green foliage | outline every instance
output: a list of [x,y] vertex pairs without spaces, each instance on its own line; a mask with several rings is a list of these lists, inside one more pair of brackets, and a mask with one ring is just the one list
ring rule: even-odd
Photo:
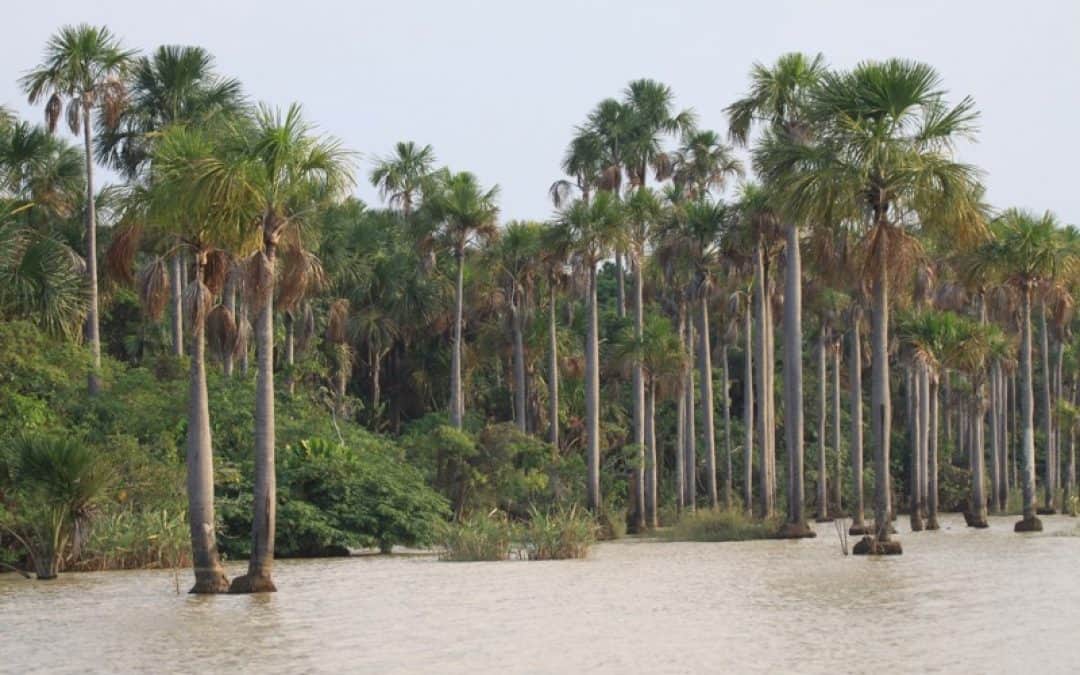
[[742,541],[773,538],[779,527],[779,521],[766,521],[750,520],[738,511],[723,511],[699,510],[695,512],[686,512],[670,529],[662,531],[662,536],[671,541],[690,541],[709,542]]
[[508,559],[515,528],[503,512],[494,511],[485,515],[481,514],[471,516],[452,523],[445,523],[439,530],[439,541],[443,549],[439,559],[449,561],[461,562],[474,561],[499,561]]
[[596,540],[597,526],[592,517],[575,506],[561,507],[547,512],[534,508],[530,512],[530,518],[522,533],[526,552],[530,560],[548,560],[582,558],[586,557],[590,547]]

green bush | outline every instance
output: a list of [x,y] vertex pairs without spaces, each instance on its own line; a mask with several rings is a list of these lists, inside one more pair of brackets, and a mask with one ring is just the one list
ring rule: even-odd
[[725,511],[699,510],[694,512],[685,512],[682,516],[671,528],[661,531],[662,537],[672,541],[721,542],[729,541],[741,541],[774,538],[780,523],[776,520],[758,521],[749,519],[739,511]]
[[460,562],[473,561],[495,561],[506,560],[509,556],[515,528],[503,513],[492,512],[485,515],[475,515],[442,525],[439,532],[439,541],[443,549],[439,556],[441,560]]
[[591,516],[572,506],[545,512],[535,508],[531,510],[529,521],[522,531],[522,538],[529,560],[549,560],[585,558],[592,544],[596,542],[597,525]]

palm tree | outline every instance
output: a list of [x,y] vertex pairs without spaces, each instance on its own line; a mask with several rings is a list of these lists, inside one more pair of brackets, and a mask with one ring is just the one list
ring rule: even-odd
[[711,130],[693,130],[683,135],[681,145],[672,157],[672,180],[674,184],[682,186],[688,199],[695,199],[703,196],[714,189],[722,189],[730,177],[741,177],[744,172],[742,162],[733,155],[731,147],[723,143],[718,133]]
[[456,282],[451,374],[450,419],[452,427],[461,428],[464,416],[464,400],[462,390],[462,332],[465,256],[467,248],[479,239],[491,237],[496,231],[498,185],[484,191],[474,174],[466,172],[449,174],[429,195],[425,205],[430,211],[432,219],[439,224],[441,234],[456,261]]
[[278,248],[286,237],[296,237],[301,224],[311,219],[319,204],[331,199],[352,183],[351,157],[335,139],[319,136],[304,118],[300,106],[293,103],[284,114],[262,105],[250,123],[240,120],[229,124],[222,142],[213,155],[198,163],[195,180],[215,204],[236,204],[245,220],[254,224],[261,238],[261,250],[250,260],[248,272],[249,302],[257,314],[255,326],[257,368],[255,415],[255,463],[254,510],[251,557],[247,574],[233,579],[229,592],[245,593],[275,590],[271,577],[273,560],[276,508],[274,395],[273,376],[273,305]]
[[568,280],[568,271],[569,257],[572,241],[568,239],[566,229],[550,224],[541,235],[540,252],[540,259],[546,279],[548,294],[548,379],[549,430],[548,440],[556,449],[560,448],[560,430],[559,426],[560,412],[560,387],[558,318],[557,320],[559,290]]
[[120,41],[107,28],[81,25],[62,27],[46,44],[43,62],[19,80],[32,105],[46,98],[46,121],[50,132],[54,132],[67,100],[66,117],[71,133],[78,134],[82,130],[85,159],[86,215],[86,272],[89,294],[86,322],[86,339],[91,351],[91,368],[88,378],[88,390],[94,396],[101,388],[101,350],[100,343],[95,200],[93,176],[92,132],[94,112],[98,113],[107,125],[115,124],[126,99],[123,81],[134,52],[122,49]]
[[377,160],[370,174],[370,181],[373,187],[378,188],[380,195],[393,208],[400,208],[406,219],[412,214],[418,197],[423,195],[424,190],[430,183],[436,158],[433,149],[430,145],[419,146],[413,141],[396,143],[394,154]]
[[[769,137],[782,139],[788,143],[801,143],[810,131],[805,110],[812,94],[826,71],[821,55],[810,57],[797,53],[790,53],[781,57],[771,69],[756,63],[751,73],[751,86],[748,94],[728,107],[730,133],[735,140],[745,144],[754,120],[766,121]],[[788,518],[783,531],[786,536],[797,537],[812,536],[814,532],[806,525],[803,510],[803,446],[801,261],[799,247],[798,215],[794,215],[785,226],[786,254],[783,328],[784,336],[785,445],[788,458]],[[755,161],[761,174],[773,181],[788,168],[771,165],[768,153],[755,153]]]
[[598,134],[587,128],[578,128],[573,136],[562,161],[562,169],[572,180],[561,179],[554,182],[548,190],[555,208],[560,208],[570,200],[576,191],[581,199],[588,203],[593,192],[602,185],[603,169],[603,154],[602,139]]
[[869,214],[865,244],[865,270],[872,288],[872,427],[875,443],[875,496],[876,537],[865,544],[872,550],[899,549],[898,545],[886,545],[890,512],[889,477],[891,404],[887,347],[890,285],[918,251],[917,243],[903,228],[903,217],[910,213],[920,214],[924,225],[963,227],[972,223],[975,170],[952,159],[952,146],[958,139],[971,135],[976,114],[969,98],[952,108],[947,105],[938,74],[928,65],[895,59],[882,62],[863,62],[850,71],[824,74],[821,85],[813,90],[803,116],[814,137],[801,139],[776,133],[768,134],[757,152],[756,161],[782,193],[786,208],[804,222],[858,222]]
[[585,386],[587,450],[587,506],[595,514],[599,514],[602,507],[599,476],[600,468],[600,441],[599,408],[600,404],[598,299],[597,294],[597,264],[608,256],[613,248],[621,245],[623,236],[621,207],[617,199],[611,192],[600,192],[588,203],[581,199],[574,201],[560,212],[557,223],[564,231],[587,274],[587,320]]
[[991,225],[991,237],[974,249],[967,260],[967,274],[983,276],[992,270],[1019,294],[1021,338],[1020,353],[1020,413],[1019,428],[1021,436],[1023,508],[1023,519],[1014,526],[1017,532],[1041,531],[1042,524],[1036,513],[1035,476],[1034,419],[1031,308],[1033,290],[1060,270],[1070,268],[1075,262],[1069,257],[1063,257],[1056,236],[1057,223],[1054,215],[1048,212],[1040,216],[1020,209],[1007,209]]
[[[117,170],[131,181],[139,177],[148,169],[156,141],[164,130],[173,124],[208,123],[217,114],[233,115],[242,112],[244,101],[239,81],[220,77],[215,71],[213,58],[203,47],[159,46],[150,56],[142,56],[133,61],[127,87],[127,103],[114,124],[99,116],[96,121],[95,154],[98,161]],[[170,262],[170,286],[172,290],[171,325],[174,355],[183,355],[182,280],[182,259],[178,254]]]

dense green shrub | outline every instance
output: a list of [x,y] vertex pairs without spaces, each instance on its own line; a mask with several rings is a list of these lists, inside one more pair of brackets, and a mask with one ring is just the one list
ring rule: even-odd
[[526,552],[530,560],[549,560],[582,558],[586,557],[590,547],[596,541],[597,525],[595,520],[587,513],[573,506],[567,508],[559,508],[546,512],[535,508],[531,510],[529,520],[522,530],[522,537]]
[[442,525],[439,532],[439,542],[443,549],[439,556],[442,560],[459,562],[474,561],[495,561],[506,560],[509,556],[515,528],[504,513],[495,511],[487,514],[478,514]]

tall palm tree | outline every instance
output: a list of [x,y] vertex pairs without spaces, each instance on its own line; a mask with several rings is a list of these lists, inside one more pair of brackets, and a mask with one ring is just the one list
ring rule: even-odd
[[233,580],[229,592],[245,593],[276,590],[271,578],[274,546],[276,507],[273,347],[273,305],[278,248],[286,237],[296,238],[302,223],[310,222],[319,205],[339,195],[352,181],[351,156],[335,139],[319,135],[304,118],[300,106],[294,103],[284,113],[262,105],[250,121],[230,121],[221,144],[212,155],[197,164],[196,180],[214,202],[240,205],[242,217],[254,226],[261,238],[261,250],[252,257],[248,272],[249,301],[256,313],[255,331],[257,367],[255,413],[255,465],[254,506],[251,555],[248,573]]
[[925,64],[897,59],[880,62],[863,62],[850,71],[823,75],[821,85],[813,90],[803,116],[813,136],[802,138],[769,133],[757,151],[757,162],[778,186],[787,208],[803,222],[861,222],[868,216],[864,266],[872,288],[872,428],[875,444],[875,496],[876,538],[865,544],[872,550],[898,549],[899,545],[887,545],[890,508],[889,485],[891,399],[889,391],[888,336],[890,285],[919,248],[903,227],[905,214],[919,213],[924,224],[960,228],[972,222],[975,170],[952,159],[952,147],[957,140],[971,135],[976,114],[972,100],[966,99],[953,108],[947,104],[938,73]]
[[671,162],[672,182],[683,187],[687,198],[692,199],[698,198],[715,189],[722,189],[731,177],[740,177],[745,172],[742,163],[733,153],[731,147],[723,143],[719,134],[711,130],[693,130],[683,135],[680,147],[673,155]]
[[92,140],[95,112],[109,125],[115,124],[124,105],[126,96],[123,80],[134,53],[123,49],[119,40],[107,28],[81,25],[62,27],[46,44],[43,62],[19,80],[32,105],[46,98],[46,123],[50,132],[54,132],[66,102],[66,118],[72,134],[82,132],[85,158],[86,216],[86,273],[89,295],[86,323],[86,339],[91,352],[91,369],[88,376],[88,389],[92,396],[101,389],[101,349],[100,344],[95,197],[94,193]]
[[454,326],[451,373],[450,420],[452,427],[461,428],[464,416],[464,400],[462,390],[462,333],[465,255],[468,247],[478,240],[493,236],[496,232],[498,185],[484,191],[475,176],[467,171],[446,175],[441,184],[434,188],[425,203],[434,221],[439,224],[440,232],[456,262],[456,280]]
[[[216,114],[240,114],[245,103],[238,80],[220,77],[215,71],[213,55],[200,47],[166,45],[158,47],[151,55],[139,57],[132,62],[127,83],[127,103],[114,124],[101,117],[97,117],[94,151],[98,161],[117,170],[130,181],[145,175],[150,163],[154,145],[164,130],[174,124],[209,123]],[[170,286],[172,290],[171,323],[173,353],[178,356],[183,355],[182,281],[182,256],[176,255],[170,262]]]
[[558,217],[558,227],[563,228],[587,275],[587,320],[585,384],[587,451],[587,506],[593,513],[600,514],[602,506],[602,497],[600,491],[600,440],[599,409],[600,405],[598,297],[597,292],[597,264],[623,243],[624,234],[620,203],[612,192],[600,192],[588,203],[580,199],[575,201],[562,210]]
[[1031,308],[1033,291],[1046,279],[1051,277],[1060,270],[1072,267],[1075,263],[1071,256],[1063,256],[1057,241],[1057,220],[1050,212],[1040,215],[1017,209],[1007,209],[991,225],[991,237],[973,250],[966,262],[968,275],[984,275],[989,271],[995,271],[1005,283],[1014,288],[1020,297],[1020,325],[1021,329],[1019,398],[1020,410],[1019,431],[1021,435],[1023,508],[1023,518],[1014,526],[1017,532],[1041,531],[1042,524],[1036,513],[1034,423]]
[[407,219],[414,210],[418,197],[422,197],[425,187],[430,185],[436,158],[431,145],[418,146],[414,141],[396,143],[394,154],[377,159],[370,173],[370,183],[379,190],[380,195],[393,208],[399,208]]
[[560,380],[559,359],[558,304],[559,291],[568,279],[569,256],[572,243],[567,236],[567,232],[562,228],[550,224],[541,235],[540,258],[547,284],[548,298],[548,381],[549,429],[548,440],[557,450],[560,446],[560,435],[559,420],[560,416],[559,385]]
[[[736,141],[746,144],[754,120],[761,120],[767,124],[767,138],[779,138],[788,143],[801,143],[812,130],[807,121],[806,106],[825,72],[824,59],[819,55],[812,57],[797,53],[783,55],[771,69],[757,63],[752,70],[750,91],[745,96],[728,107],[730,133]],[[798,221],[812,222],[795,214],[789,214],[785,227],[786,255],[783,326],[784,338],[785,445],[788,458],[788,517],[784,529],[785,536],[798,537],[813,536],[813,531],[807,526],[803,512],[803,445],[801,260]],[[760,173],[769,180],[776,180],[785,167],[771,165],[768,153],[755,153],[755,162]]]

